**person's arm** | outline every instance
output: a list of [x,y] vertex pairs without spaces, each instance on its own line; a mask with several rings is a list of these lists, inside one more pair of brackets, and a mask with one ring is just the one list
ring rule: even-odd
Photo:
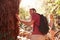
[[32,20],[29,22],[23,21],[21,20],[19,21],[27,25],[31,25],[35,22]]
[[29,22],[25,22],[27,21],[20,20],[19,15],[16,14],[16,17],[19,19],[17,20],[27,25],[31,25],[35,22],[32,20]]

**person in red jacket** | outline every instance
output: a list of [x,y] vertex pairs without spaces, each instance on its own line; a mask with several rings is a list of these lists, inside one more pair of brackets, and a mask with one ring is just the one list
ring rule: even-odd
[[40,24],[40,17],[37,12],[36,14],[36,10],[33,8],[30,9],[30,14],[32,18],[33,22],[34,20],[33,27],[33,33],[31,34],[41,34],[41,33],[38,28]]
[[[21,22],[25,23],[27,25],[32,25],[33,23],[33,30],[31,38],[31,40],[44,40],[44,36],[42,34],[39,30],[38,28],[40,24],[40,17],[34,8],[32,8],[29,10],[31,17],[31,21],[30,22],[26,22],[22,21]],[[36,38],[35,39],[35,37],[36,37]]]

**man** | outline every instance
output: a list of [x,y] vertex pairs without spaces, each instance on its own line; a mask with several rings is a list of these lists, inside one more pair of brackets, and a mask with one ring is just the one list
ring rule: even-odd
[[32,7],[29,11],[31,16],[31,21],[29,22],[20,21],[28,25],[34,24],[33,25],[33,30],[31,38],[31,40],[44,40],[44,36],[42,34],[39,30],[38,28],[40,24],[40,16],[37,12],[36,14],[36,10],[33,8]]

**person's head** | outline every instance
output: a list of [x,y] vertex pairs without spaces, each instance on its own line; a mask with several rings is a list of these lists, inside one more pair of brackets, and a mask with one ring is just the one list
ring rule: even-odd
[[[12,32],[11,34],[10,32],[11,36],[12,36],[16,37],[18,34],[18,29],[19,31],[18,27],[18,23],[17,25],[18,19],[16,18],[16,14],[18,14],[19,6],[19,0],[0,0],[0,33],[2,33],[7,32],[7,34],[10,29]],[[4,40],[8,40],[6,39],[10,36],[7,36],[7,38],[6,36]],[[8,33],[8,35],[9,35],[9,34]]]
[[30,14],[36,13],[36,12],[35,8],[31,8],[29,12],[30,12]]

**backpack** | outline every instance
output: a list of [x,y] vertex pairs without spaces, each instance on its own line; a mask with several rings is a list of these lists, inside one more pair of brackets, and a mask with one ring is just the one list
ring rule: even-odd
[[47,18],[45,16],[41,15],[40,16],[40,24],[38,28],[40,32],[44,35],[46,35],[47,34],[49,30]]

